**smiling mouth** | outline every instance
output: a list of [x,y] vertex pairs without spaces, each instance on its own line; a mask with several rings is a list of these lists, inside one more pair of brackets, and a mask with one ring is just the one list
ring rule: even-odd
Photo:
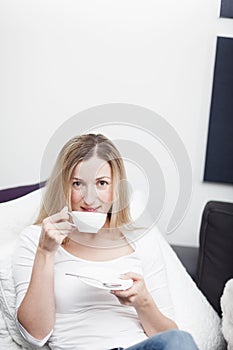
[[99,207],[95,208],[87,208],[81,207],[82,211],[91,212],[98,212],[96,211],[100,208]]

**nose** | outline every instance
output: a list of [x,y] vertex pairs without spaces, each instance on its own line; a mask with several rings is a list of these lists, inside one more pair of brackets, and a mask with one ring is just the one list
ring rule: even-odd
[[87,187],[86,185],[85,193],[83,193],[83,197],[84,201],[87,205],[92,205],[95,201],[97,197],[97,195],[96,191],[95,186],[89,185]]

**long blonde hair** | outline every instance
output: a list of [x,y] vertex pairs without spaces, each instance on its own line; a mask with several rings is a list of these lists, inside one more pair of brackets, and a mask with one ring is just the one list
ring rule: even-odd
[[99,158],[108,162],[111,168],[112,173],[113,191],[113,204],[108,214],[110,221],[110,227],[118,227],[132,223],[131,222],[129,204],[128,191],[126,179],[126,174],[124,164],[121,155],[113,143],[107,138],[100,134],[86,134],[80,136],[74,137],[65,144],[59,154],[49,179],[46,186],[46,189],[38,217],[35,224],[41,224],[45,218],[60,211],[65,205],[68,205],[69,210],[72,210],[71,201],[71,180],[76,166],[82,161],[87,160],[95,155]]

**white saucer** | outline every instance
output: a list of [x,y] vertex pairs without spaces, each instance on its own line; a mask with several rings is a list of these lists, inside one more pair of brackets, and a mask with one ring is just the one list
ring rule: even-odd
[[[132,279],[124,280],[119,277],[119,273],[116,273],[118,272],[103,268],[84,267],[80,269],[79,268],[77,275],[78,278],[83,282],[91,286],[102,289],[109,290],[125,290],[133,286],[133,281]],[[106,285],[102,284],[106,282]]]

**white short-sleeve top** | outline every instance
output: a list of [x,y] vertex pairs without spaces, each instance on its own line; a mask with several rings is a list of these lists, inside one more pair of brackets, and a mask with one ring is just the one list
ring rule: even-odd
[[[122,305],[117,298],[107,290],[97,288],[86,284],[80,279],[67,276],[67,272],[77,274],[79,269],[83,267],[98,267],[112,269],[120,273],[135,272],[143,275],[147,287],[160,311],[170,318],[174,318],[172,301],[170,296],[164,260],[156,236],[157,228],[153,228],[143,235],[139,231],[129,232],[124,235],[134,250],[131,254],[107,261],[88,261],[72,255],[61,246],[56,251],[54,268],[55,274],[55,287],[56,321],[52,332],[42,341],[34,338],[16,321],[23,336],[34,345],[41,346],[48,341],[50,348],[54,350],[101,350],[119,347],[126,348],[147,338],[141,325],[134,307]],[[17,248],[14,255],[13,269],[16,291],[16,311],[23,299],[29,285],[32,268],[41,230],[40,225],[33,225],[26,228],[21,234]]]

